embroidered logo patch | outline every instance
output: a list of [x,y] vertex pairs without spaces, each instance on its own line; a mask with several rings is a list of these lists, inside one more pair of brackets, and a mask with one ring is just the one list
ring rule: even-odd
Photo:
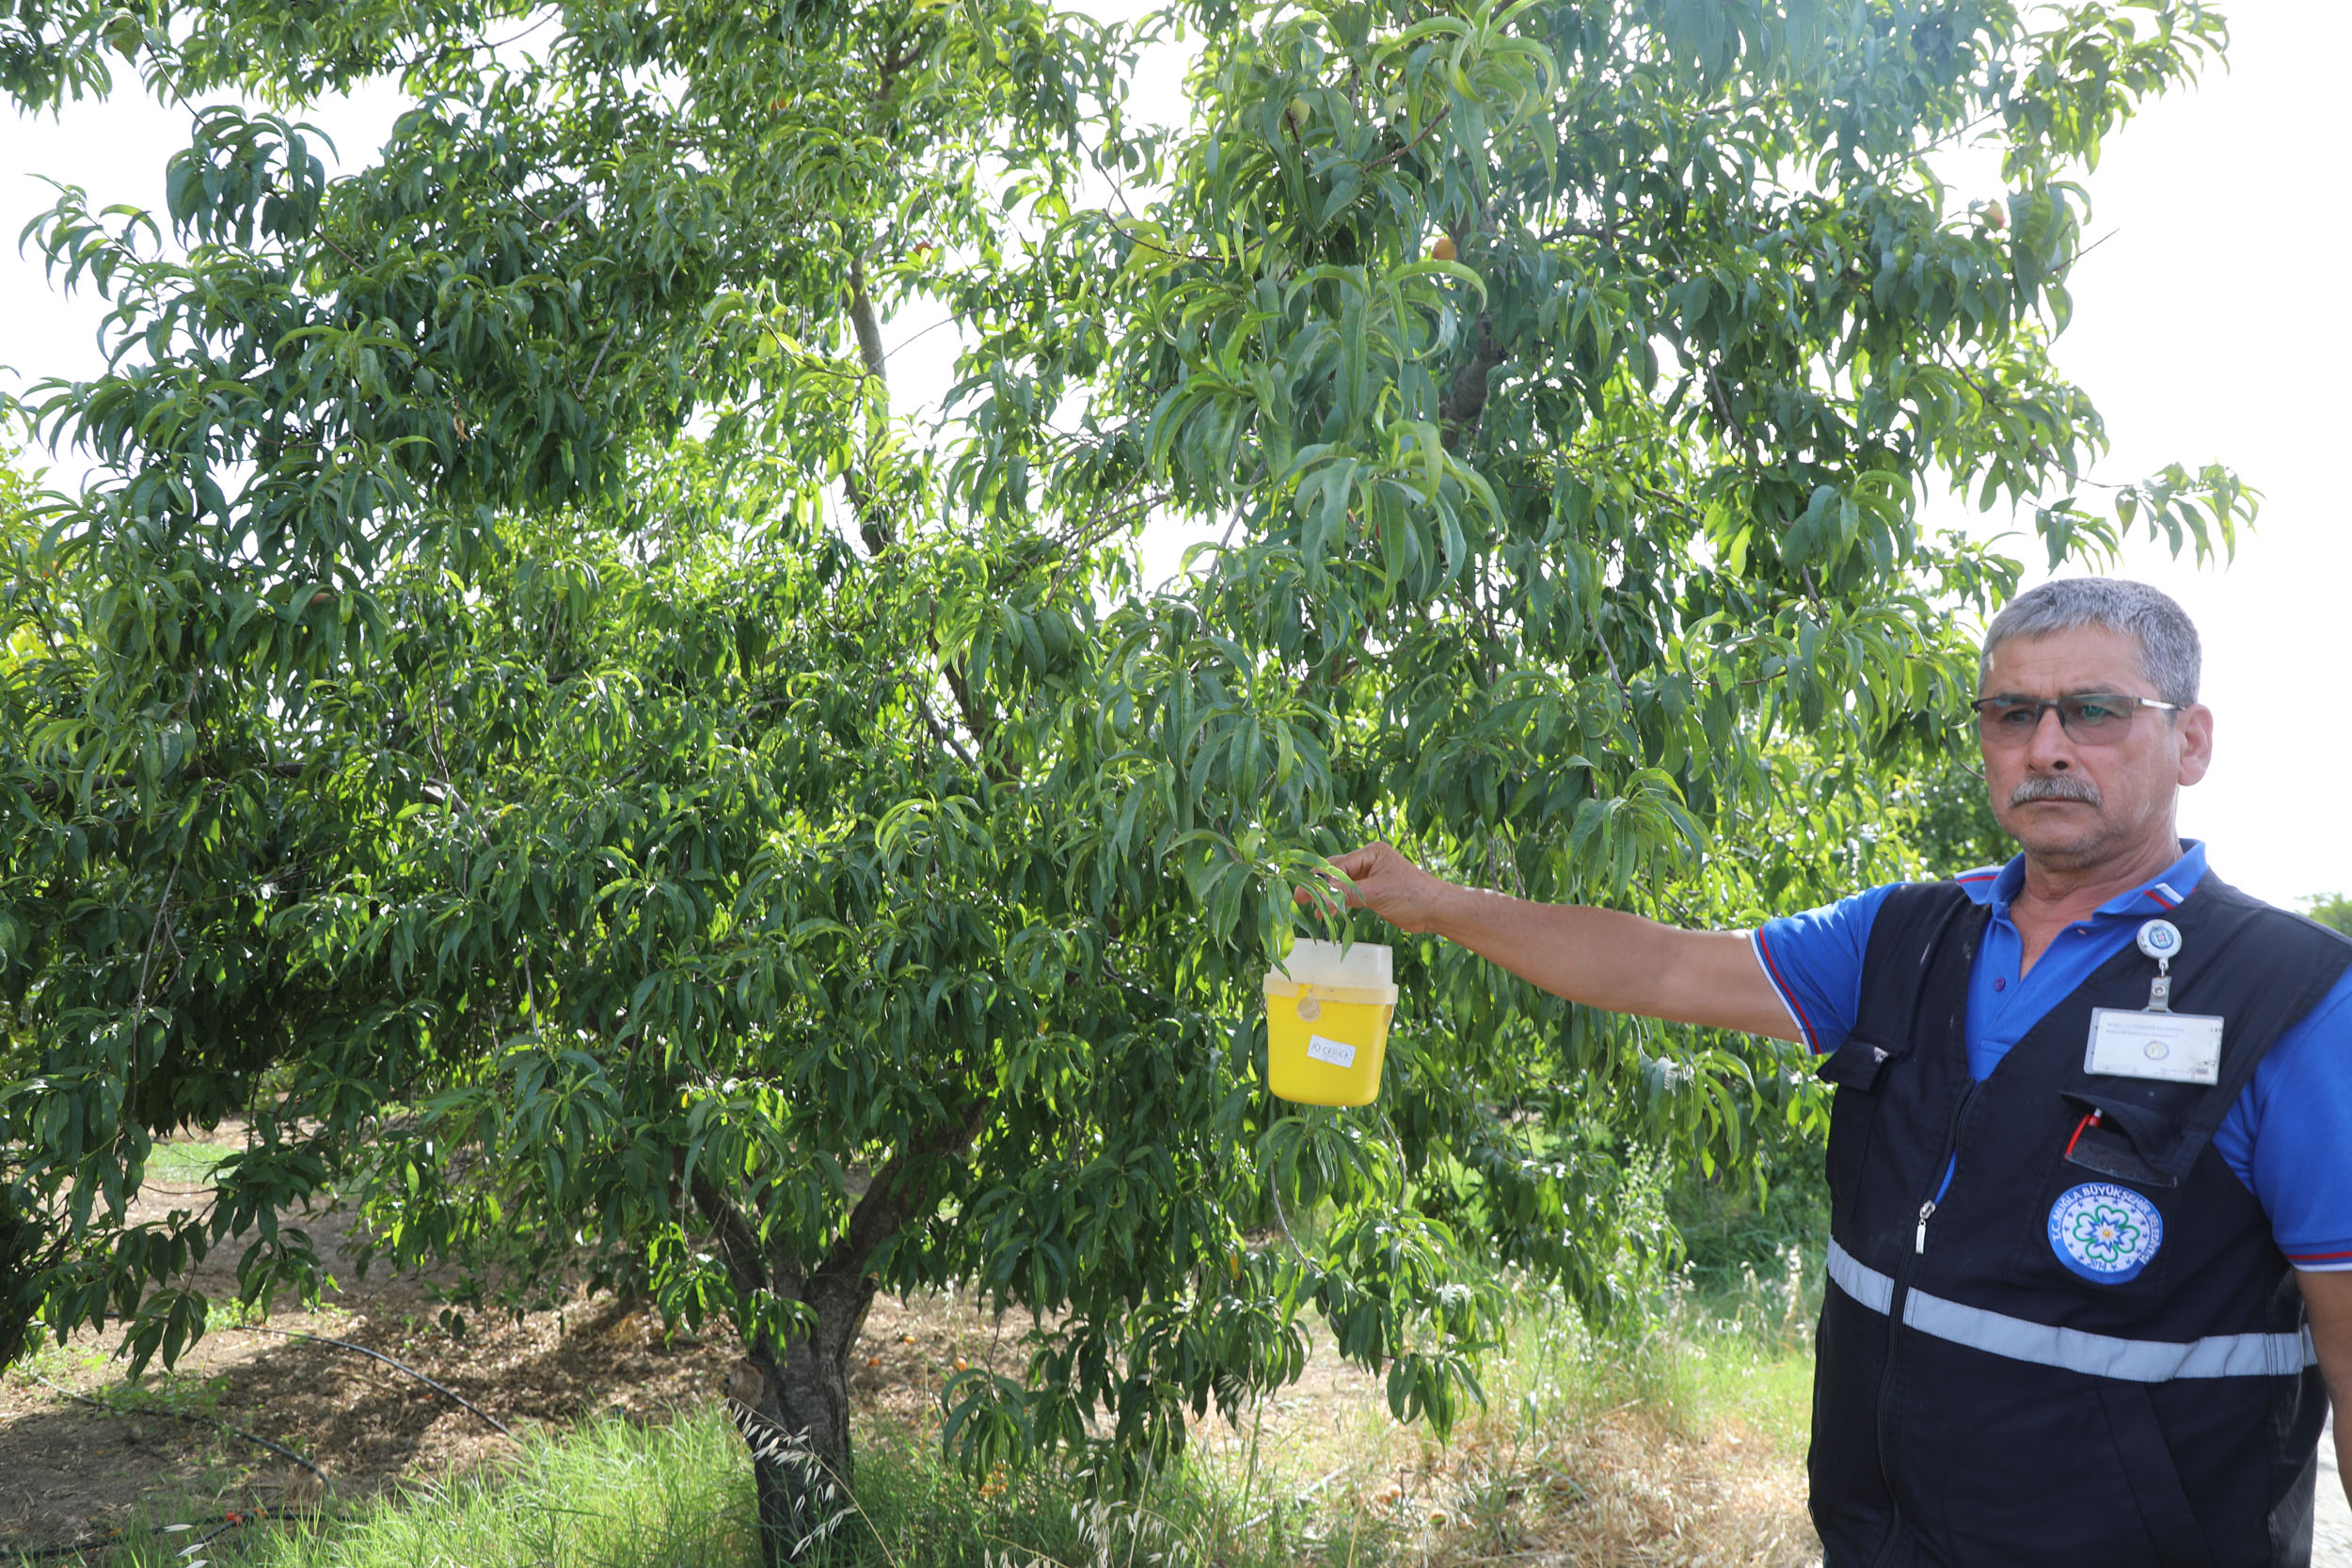
[[2056,1200],[2047,1222],[2050,1242],[2058,1259],[2076,1275],[2098,1284],[2121,1284],[2135,1278],[2160,1249],[2163,1233],[2162,1216],[2153,1204],[2140,1194],[2111,1183],[2089,1183],[2070,1189]]

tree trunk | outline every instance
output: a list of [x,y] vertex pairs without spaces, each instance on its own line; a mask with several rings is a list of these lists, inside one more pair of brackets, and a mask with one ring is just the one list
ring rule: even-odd
[[65,1245],[32,1216],[19,1212],[5,1187],[0,1187],[0,1367],[11,1366],[26,1345],[42,1306],[49,1271],[56,1267],[65,1253]]
[[817,1555],[822,1542],[856,1527],[851,1497],[852,1457],[848,1381],[850,1359],[876,1290],[871,1278],[821,1274],[808,1280],[798,1295],[816,1316],[815,1330],[777,1342],[762,1335],[728,1386],[734,1416],[753,1454],[764,1568],[785,1568]]
[[749,1301],[769,1291],[805,1306],[808,1319],[779,1341],[766,1331],[754,1331],[727,1387],[730,1410],[753,1454],[765,1568],[783,1568],[813,1558],[824,1540],[853,1526],[848,1368],[879,1283],[867,1264],[931,1195],[929,1167],[969,1148],[983,1123],[984,1101],[959,1121],[936,1129],[886,1162],[853,1206],[845,1227],[812,1272],[789,1252],[764,1250],[755,1228],[730,1197],[700,1174],[692,1181],[693,1201],[711,1227],[740,1301]]

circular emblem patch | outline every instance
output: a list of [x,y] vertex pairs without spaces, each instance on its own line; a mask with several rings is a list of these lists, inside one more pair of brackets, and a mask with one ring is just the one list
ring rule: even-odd
[[2076,1275],[2098,1284],[2122,1284],[2137,1276],[2162,1246],[2162,1215],[2152,1202],[2137,1193],[2111,1183],[2089,1183],[2073,1188],[2059,1196],[2049,1212],[2049,1240],[2058,1259]]

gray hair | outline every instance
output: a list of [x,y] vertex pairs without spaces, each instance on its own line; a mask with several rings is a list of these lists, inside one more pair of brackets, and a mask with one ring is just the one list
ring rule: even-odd
[[2202,663],[2200,641],[2191,620],[2173,599],[2153,587],[2131,580],[2104,578],[2076,578],[2051,580],[2019,596],[2001,610],[1987,627],[1979,666],[1979,686],[1988,675],[1992,654],[2000,643],[2013,638],[2036,638],[2094,625],[2136,639],[2141,650],[2141,671],[2163,701],[2186,705],[2197,702]]

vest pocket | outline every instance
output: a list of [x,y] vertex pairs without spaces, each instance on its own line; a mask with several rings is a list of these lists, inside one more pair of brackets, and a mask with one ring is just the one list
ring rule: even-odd
[[2156,1568],[2211,1568],[2213,1560],[2144,1385],[2103,1379],[2098,1387],[2127,1482],[2157,1554]]
[[2000,1364],[1976,1353],[1915,1338],[1905,1352],[1928,1347],[1906,1370],[1904,1444],[1898,1460],[1916,1480],[1901,1487],[1906,1513],[1934,1548],[1933,1560],[1962,1568],[2212,1568],[2212,1559],[2143,1388],[2118,1383],[2125,1402],[2112,1402],[2102,1380],[2021,1363]]
[[1822,1059],[1815,1075],[1836,1086],[1825,1169],[1832,1196],[1834,1219],[1841,1225],[1851,1218],[1868,1160],[1882,1085],[1909,1052],[1909,1043],[1890,1043],[1857,1033]]
[[2154,1155],[2179,1142],[2177,1122],[2154,1110],[2122,1100],[2071,1091],[2060,1091],[2074,1116],[2082,1117],[2063,1157],[2065,1162],[2111,1178],[2159,1190],[2178,1186],[2177,1177],[2152,1163]]

